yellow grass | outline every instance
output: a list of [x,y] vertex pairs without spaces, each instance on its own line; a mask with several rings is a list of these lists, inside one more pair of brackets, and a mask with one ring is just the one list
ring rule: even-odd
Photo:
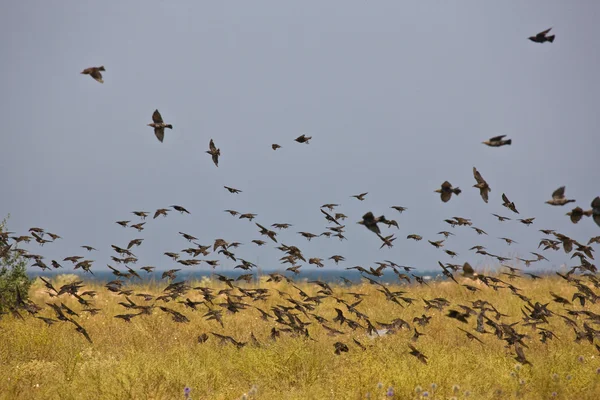
[[[353,287],[332,286],[336,295],[352,302],[355,298],[342,293],[351,291],[369,294],[357,310],[368,315],[371,321],[388,322],[399,317],[413,325],[413,317],[425,314],[433,316],[429,325],[417,329],[425,334],[414,345],[430,358],[427,366],[408,354],[412,330],[370,339],[364,329],[352,330],[335,322],[328,324],[346,333],[332,338],[316,321],[301,314],[301,320],[313,322],[308,329],[315,342],[283,333],[276,342],[269,338],[272,327],[282,325],[261,320],[259,312],[251,308],[235,314],[223,314],[225,328],[201,317],[207,308],[193,311],[173,301],[163,305],[179,311],[190,319],[191,323],[177,323],[157,308],[150,316],[135,317],[130,324],[113,316],[129,312],[116,303],[124,299],[91,282],[83,290],[98,290],[94,305],[103,310],[97,315],[80,314],[78,320],[90,334],[94,344],[88,343],[70,323],[60,322],[50,327],[26,314],[24,322],[6,314],[0,322],[0,399],[184,399],[183,387],[190,386],[193,399],[271,399],[382,399],[390,386],[394,389],[393,399],[464,399],[550,399],[554,391],[558,399],[600,399],[599,353],[589,342],[574,343],[574,332],[558,317],[551,318],[548,327],[559,337],[543,345],[533,328],[521,326],[523,302],[506,289],[497,291],[481,286],[482,291],[474,294],[455,284],[444,282],[421,286],[390,286],[390,290],[407,290],[409,297],[417,299],[413,305],[405,308],[391,303],[372,285],[364,284]],[[422,298],[430,299],[445,296],[455,309],[457,304],[471,305],[471,301],[484,298],[510,317],[501,319],[505,323],[521,322],[516,330],[530,335],[525,353],[533,365],[518,366],[512,351],[492,334],[478,335],[486,345],[468,341],[458,326],[471,331],[475,325],[475,316],[465,325],[435,310],[424,311]],[[525,278],[514,281],[526,296],[542,303],[551,302],[549,291],[571,298],[575,290],[559,278],[550,277],[536,282]],[[45,307],[40,315],[55,318],[54,312],[45,303],[58,301],[48,296],[40,281],[32,286],[30,295],[34,302]],[[344,305],[328,297],[314,312],[332,321],[336,306],[355,321]],[[261,343],[260,348],[249,344],[240,349],[230,344],[222,345],[210,332],[226,334],[242,342],[249,341],[251,331]],[[269,312],[273,304],[289,304],[273,289],[268,300],[252,303]],[[298,291],[286,283],[263,283],[259,286],[284,291],[299,300]],[[129,286],[136,291],[159,294],[165,285],[161,281],[158,286]],[[338,341],[348,344],[350,352],[334,355],[333,344]],[[67,294],[59,299],[78,312],[82,307]],[[320,289],[314,284],[300,283],[298,287],[313,296]],[[566,315],[562,305],[551,303],[550,310]],[[74,278],[62,277],[52,281],[56,287]],[[354,337],[369,348],[365,352],[352,343]],[[200,344],[197,339],[201,333],[209,333],[208,342]],[[192,300],[202,300],[197,290],[187,293]],[[600,314],[600,305],[587,305],[583,307]],[[148,304],[139,297],[131,296],[136,303]],[[214,287],[226,287],[213,282]]]

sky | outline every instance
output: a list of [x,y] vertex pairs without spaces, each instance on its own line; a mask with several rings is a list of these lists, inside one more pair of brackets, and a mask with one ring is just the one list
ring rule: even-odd
[[[111,261],[111,243],[123,247],[133,238],[146,239],[135,251],[139,266],[154,265],[161,269],[184,268],[162,254],[190,247],[178,232],[193,234],[202,245],[220,238],[244,243],[233,253],[266,269],[278,269],[281,254],[272,243],[259,248],[250,241],[260,238],[256,224],[229,216],[224,209],[255,213],[259,224],[290,223],[294,226],[278,235],[279,242],[300,247],[306,258],[342,255],[347,259],[338,266],[326,261],[326,268],[342,268],[388,260],[426,270],[437,269],[437,262],[469,263],[481,269],[498,263],[467,250],[478,243],[497,255],[531,258],[542,235],[538,229],[555,229],[582,242],[600,233],[590,217],[575,225],[564,214],[574,206],[554,207],[544,204],[555,189],[566,184],[566,195],[585,209],[600,192],[597,155],[600,144],[597,98],[600,88],[597,19],[600,3],[591,0],[576,2],[554,1],[456,2],[386,1],[220,2],[194,1],[60,2],[35,1],[11,2],[0,15],[0,45],[3,56],[0,90],[2,133],[0,137],[0,168],[3,172],[0,218],[10,214],[8,229],[24,235],[34,225],[63,236],[41,248],[34,242],[23,247],[50,260],[78,254],[95,260],[93,269],[101,270]],[[328,225],[318,209],[324,203],[339,203],[338,211],[347,215],[345,241],[320,237],[308,242],[296,232],[322,233]],[[357,223],[366,211],[399,221],[399,229],[384,227],[383,233],[398,236],[392,249],[379,249],[381,240]],[[167,218],[149,219],[143,232],[117,226],[116,220],[138,221],[132,210],[152,211],[175,204],[186,207],[191,215],[170,212]],[[155,108],[172,127],[161,144],[147,125]],[[481,200],[472,173],[475,165],[492,188],[488,205]],[[490,236],[479,236],[467,227],[452,228],[442,220],[456,216],[466,217]],[[464,191],[444,204],[435,192],[446,179]],[[543,253],[551,260],[534,268],[578,264],[562,251]],[[455,260],[426,242],[443,238],[437,231],[453,231],[444,248],[460,254]],[[526,38],[552,26],[555,43],[535,44]],[[105,65],[104,85],[80,73],[86,67]],[[513,145],[491,149],[480,142],[500,134],[512,139]],[[222,151],[218,169],[206,152],[211,137]],[[514,220],[500,223],[490,213],[536,220],[528,227]],[[502,192],[516,203],[520,217],[501,206]],[[207,259],[220,259],[224,270],[236,264],[212,253]],[[308,146],[293,141],[303,133],[313,137]],[[425,237],[420,243],[405,239],[411,232]],[[395,204],[409,208],[402,215],[390,208]],[[519,242],[508,247],[499,237],[509,237]],[[80,245],[92,245],[100,251],[87,253]],[[363,202],[349,196],[369,192]],[[223,185],[244,191],[231,195]],[[283,148],[273,152],[271,143],[279,143]]]

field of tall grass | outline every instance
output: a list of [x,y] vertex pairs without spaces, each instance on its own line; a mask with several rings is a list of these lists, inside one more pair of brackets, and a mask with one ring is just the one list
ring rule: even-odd
[[[258,310],[251,307],[236,313],[223,312],[223,325],[203,317],[208,308],[201,304],[195,311],[177,302],[187,297],[194,301],[202,301],[199,290],[191,290],[181,298],[165,303],[159,300],[152,314],[135,317],[129,323],[114,316],[132,312],[117,303],[126,301],[124,296],[109,291],[100,284],[85,282],[81,291],[96,290],[93,306],[102,310],[95,315],[81,312],[83,308],[73,296],[50,297],[39,278],[31,288],[30,299],[43,308],[37,315],[56,319],[54,311],[45,303],[65,304],[80,315],[75,318],[87,331],[93,343],[88,342],[69,321],[49,325],[21,310],[24,320],[7,314],[0,321],[0,398],[5,399],[414,399],[600,399],[600,352],[586,340],[575,342],[575,331],[555,314],[543,328],[552,330],[557,337],[543,344],[533,326],[523,326],[523,301],[505,289],[495,290],[461,277],[460,281],[482,289],[474,293],[452,282],[429,282],[429,286],[415,285],[389,285],[389,291],[406,291],[405,297],[414,299],[413,304],[400,306],[387,300],[378,286],[367,283],[354,286],[332,285],[335,297],[353,303],[356,299],[351,293],[364,293],[363,302],[355,307],[375,325],[401,318],[410,324],[410,329],[401,329],[392,334],[370,336],[364,328],[353,329],[333,321],[338,307],[347,316],[366,325],[331,295],[307,314],[294,310],[302,321],[308,321],[309,338],[284,331],[275,339],[271,338],[272,328],[286,328],[272,319],[265,321]],[[501,322],[514,324],[517,331],[526,335],[524,352],[531,365],[523,365],[514,360],[514,351],[492,333],[482,334],[475,331],[476,315],[464,323],[446,316],[449,309],[459,309],[459,305],[471,306],[478,299],[487,300],[502,313]],[[552,301],[550,291],[570,300],[576,289],[560,278],[552,276],[537,280],[524,277],[511,282],[534,302],[547,303],[554,313],[568,316],[569,309],[600,311],[599,304],[563,305]],[[240,287],[266,287],[271,295],[264,301],[241,300],[273,314],[270,308],[277,304],[294,307],[287,299],[302,300],[298,289],[313,297],[322,288],[312,283],[265,282]],[[134,295],[139,293],[162,294],[166,282],[154,284],[132,284],[126,287],[135,291],[128,297],[138,304],[154,304]],[[446,298],[451,304],[442,310],[425,309],[423,299]],[[178,323],[158,308],[160,304],[178,311],[188,318],[189,322]],[[328,319],[327,325],[345,333],[331,336],[309,313]],[[239,347],[229,342],[222,343],[212,332],[229,336],[247,345]],[[59,276],[50,282],[57,288],[78,278],[71,276]],[[409,343],[428,357],[426,365],[410,354]],[[210,286],[221,290],[228,287],[221,282],[191,282],[191,286]],[[429,324],[420,327],[412,319],[423,315],[432,316]],[[348,352],[334,353],[336,341],[347,345]],[[468,339],[459,327],[471,332],[484,343]],[[213,302],[218,310],[225,297],[220,294]],[[414,326],[423,334],[413,342]],[[570,315],[581,326],[585,318]],[[209,340],[199,341],[201,334],[207,334]],[[367,348],[362,350],[354,339]]]

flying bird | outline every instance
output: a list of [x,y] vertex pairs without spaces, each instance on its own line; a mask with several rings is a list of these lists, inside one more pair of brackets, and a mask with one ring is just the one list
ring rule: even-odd
[[206,153],[210,154],[215,165],[218,167],[218,163],[220,154],[220,149],[217,149],[214,143],[213,139],[211,139],[209,145],[209,151],[206,151]]
[[594,222],[600,227],[600,196],[597,196],[592,202],[591,204]]
[[502,194],[503,206],[509,209],[517,214],[519,214],[514,203],[515,202],[510,202],[506,195],[504,193]]
[[366,192],[356,195],[349,196],[355,198],[361,201],[364,201],[365,197],[368,193],[369,192]]
[[456,187],[457,188],[453,188],[451,184],[447,181],[445,181],[441,186],[441,188],[434,191],[434,192],[439,193],[440,193],[441,200],[444,202],[448,202],[451,198],[453,193],[456,195],[458,195],[462,192],[460,188]]
[[474,167],[473,168],[473,173],[474,177],[477,182],[478,183],[472,187],[479,188],[481,197],[485,203],[488,203],[489,192],[491,192],[491,189],[488,184],[481,175],[478,170]]
[[486,146],[495,147],[500,147],[506,145],[511,145],[512,141],[512,139],[502,139],[507,135],[502,135],[494,137],[493,137],[481,143],[488,145]]
[[161,115],[157,108],[152,116],[153,123],[146,125],[154,128],[154,132],[158,140],[162,143],[164,139],[164,132],[165,128],[173,129],[173,126],[170,124],[165,124]]
[[552,194],[552,199],[545,202],[547,204],[549,204],[555,206],[562,206],[571,202],[575,202],[577,200],[570,199],[566,199],[565,194],[565,186],[562,186],[555,190]]
[[312,136],[305,136],[303,133],[302,135],[296,138],[295,141],[299,143],[304,143],[309,144],[309,140],[313,139],[312,138]]
[[231,193],[235,194],[243,192],[241,190],[226,186],[223,187],[228,190]]
[[382,222],[382,223],[386,221],[385,217],[383,215],[379,217],[375,218],[372,212],[367,212],[367,213],[363,215],[362,219],[363,220],[356,223],[359,224],[363,225],[369,229],[371,231],[379,235],[382,233],[377,225],[377,223]]
[[584,210],[580,207],[575,207],[574,209],[567,213],[565,214],[570,217],[571,222],[575,224],[579,222],[582,218],[584,216],[588,216],[588,217],[593,215],[593,210]]
[[548,29],[538,33],[535,35],[528,38],[530,41],[538,43],[550,42],[551,44],[554,40],[556,35],[547,35],[552,28]]
[[104,83],[102,76],[101,71],[105,71],[105,67],[103,66],[99,66],[101,67],[91,67],[84,69],[81,73],[81,74],[90,75],[92,78],[101,83]]
[[273,150],[277,150],[277,149],[281,148],[281,146],[277,144],[272,144],[271,146]]

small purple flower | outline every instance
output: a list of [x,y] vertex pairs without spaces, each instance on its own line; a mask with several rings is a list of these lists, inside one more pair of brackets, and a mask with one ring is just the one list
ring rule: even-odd
[[387,397],[393,397],[394,395],[394,391],[393,387],[389,387],[386,394]]
[[191,388],[190,388],[186,386],[184,389],[184,395],[186,400],[190,398]]

